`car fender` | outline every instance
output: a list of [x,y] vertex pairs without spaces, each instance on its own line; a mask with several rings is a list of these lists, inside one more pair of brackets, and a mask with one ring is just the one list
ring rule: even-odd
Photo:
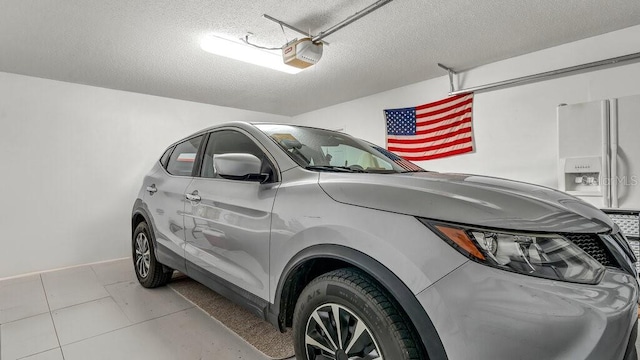
[[[131,231],[132,235],[135,230],[135,225],[133,219],[138,215],[143,216],[144,220],[149,226],[149,230],[155,239],[153,227],[151,220],[151,218],[148,214],[148,210],[141,198],[137,198],[134,203],[131,217],[132,221],[131,225],[132,225]],[[155,248],[155,241],[154,246]]]
[[297,253],[286,265],[277,287],[274,309],[280,309],[282,295],[286,281],[293,272],[301,265],[312,259],[327,258],[343,261],[361,269],[383,286],[397,301],[412,321],[431,360],[442,359],[447,359],[446,352],[438,334],[429,316],[408,287],[396,276],[392,272],[379,262],[365,254],[355,249],[335,244],[319,244],[307,248]]

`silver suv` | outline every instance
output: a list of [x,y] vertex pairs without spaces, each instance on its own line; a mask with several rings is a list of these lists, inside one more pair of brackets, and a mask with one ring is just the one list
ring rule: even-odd
[[601,211],[567,194],[543,187],[490,177],[429,172],[377,146],[341,133],[294,125],[231,123],[205,129],[170,146],[145,178],[132,213],[132,251],[136,274],[143,287],[156,287],[167,283],[175,269],[243,305],[281,330],[292,327],[297,359],[465,359],[635,359],[638,289],[634,255],[616,225]]

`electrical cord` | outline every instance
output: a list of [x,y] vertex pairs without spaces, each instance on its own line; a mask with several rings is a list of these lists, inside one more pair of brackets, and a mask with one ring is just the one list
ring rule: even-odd
[[285,44],[288,44],[289,42],[285,32],[284,27],[282,23],[280,23],[280,25],[283,35],[285,39]]
[[246,35],[245,38],[241,39],[246,44],[256,48],[267,50],[281,50],[281,47],[266,47],[255,44],[250,42],[249,39],[249,35]]
[[[250,33],[247,33],[243,39],[240,39],[245,43],[253,47],[265,50],[280,50],[283,48],[281,47],[267,47],[259,45],[256,44],[249,41],[249,36],[254,34]],[[288,44],[289,42],[286,35],[284,28],[282,24],[280,24],[283,34],[285,38],[285,44]]]

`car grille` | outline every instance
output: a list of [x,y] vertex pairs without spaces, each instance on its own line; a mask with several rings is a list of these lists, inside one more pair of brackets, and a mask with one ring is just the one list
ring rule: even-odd
[[603,211],[610,217],[612,221],[618,225],[622,233],[626,238],[626,240],[630,246],[633,253],[637,261],[635,262],[636,271],[640,274],[640,212],[631,210],[604,209]]
[[598,235],[592,234],[565,234],[566,239],[567,238],[604,266],[617,266],[617,263],[609,251],[602,242]]

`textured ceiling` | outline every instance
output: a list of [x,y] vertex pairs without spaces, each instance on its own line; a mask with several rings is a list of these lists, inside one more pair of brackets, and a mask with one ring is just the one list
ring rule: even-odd
[[[248,31],[254,33],[253,41],[268,46],[281,46],[286,40],[279,26],[261,17],[266,13],[314,34],[326,29],[371,4],[375,0],[327,0],[321,1],[275,0],[251,1],[242,0],[0,0],[0,71],[233,107],[287,115],[294,115],[446,74],[435,63],[441,62],[457,69],[465,69],[572,41],[640,24],[640,0],[547,0],[525,1],[499,0],[396,0],[325,39],[328,43],[320,63],[294,76],[205,53],[199,46],[201,36],[213,32],[241,37]],[[299,35],[287,29],[286,36],[290,39]]]

